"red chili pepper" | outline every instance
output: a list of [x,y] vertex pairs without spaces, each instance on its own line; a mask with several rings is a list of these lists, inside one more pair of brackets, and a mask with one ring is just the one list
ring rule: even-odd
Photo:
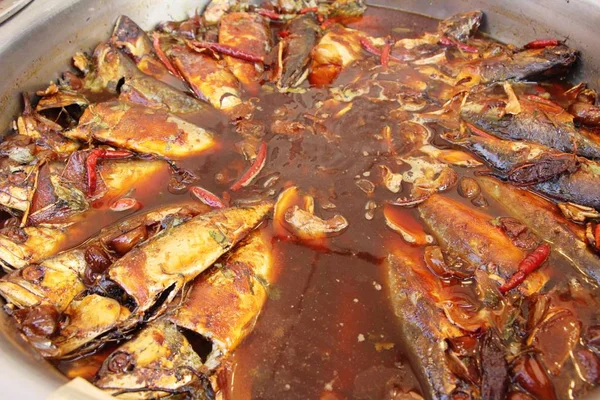
[[128,151],[116,150],[95,149],[90,152],[86,160],[86,166],[88,186],[88,195],[93,195],[96,189],[97,183],[97,177],[96,168],[98,160],[103,159],[115,159],[131,157],[132,153]]
[[526,256],[524,260],[520,263],[517,271],[503,284],[499,287],[499,291],[503,294],[515,288],[519,285],[532,273],[541,267],[541,266],[547,259],[550,253],[551,247],[545,243],[536,248],[533,252]]
[[198,186],[194,186],[190,188],[191,195],[203,203],[211,207],[220,209],[221,208],[225,208],[224,202],[217,196],[213,193],[205,189]]
[[328,29],[330,27],[336,23],[340,22],[341,21],[341,17],[338,16],[338,17],[327,18],[321,25],[321,29],[324,30]]
[[380,62],[382,66],[387,67],[389,63],[391,47],[391,43],[387,40],[386,41],[381,52]]
[[523,95],[524,98],[530,101],[539,103],[558,109],[556,110],[564,111],[563,107],[557,103],[551,100],[544,98],[540,96],[527,94],[528,95]]
[[278,36],[279,34],[279,37],[283,38],[287,38],[290,34],[290,32],[286,30],[281,30],[283,31],[279,31]]
[[381,57],[382,53],[382,51],[373,45],[373,43],[367,38],[363,37],[360,39],[360,43],[364,50],[374,55]]
[[160,38],[157,32],[153,32],[153,47],[159,59],[168,70],[175,76],[183,80],[183,78],[180,73],[173,65],[160,46]]
[[270,19],[282,19],[283,17],[284,16],[280,14],[273,11],[262,9],[260,9],[256,12],[260,15]]
[[250,168],[244,173],[240,179],[233,184],[229,190],[236,191],[240,189],[249,185],[252,181],[261,171],[266,164],[267,152],[267,146],[266,142],[262,142],[258,151],[256,158]]
[[[391,54],[391,43],[386,41],[386,43],[381,50],[374,45],[368,38],[364,37],[360,39],[360,43],[364,50],[373,55],[380,57],[380,61],[381,65],[387,66],[390,59],[397,61],[403,61],[396,57]],[[387,54],[383,53],[387,52]]]
[[439,39],[438,43],[442,45],[442,46],[451,47],[456,47],[465,52],[471,53],[475,53],[479,52],[477,48],[466,44],[461,42],[455,41],[445,36],[443,36]]
[[303,15],[304,14],[311,12],[318,12],[318,7],[306,7],[308,8],[304,8],[299,11],[299,14]]
[[523,48],[528,49],[540,49],[548,47],[556,46],[560,44],[560,41],[559,41],[555,39],[542,39],[540,40],[536,40],[528,43],[523,46]]
[[600,224],[595,225],[594,234],[595,248],[600,250]]
[[264,61],[263,57],[257,54],[252,53],[234,48],[230,46],[217,43],[210,42],[188,41],[188,45],[194,50],[203,49],[208,49],[214,52],[220,53],[236,58],[251,62],[262,62]]
[[474,134],[478,136],[490,139],[496,139],[495,137],[469,123],[466,123],[467,128]]

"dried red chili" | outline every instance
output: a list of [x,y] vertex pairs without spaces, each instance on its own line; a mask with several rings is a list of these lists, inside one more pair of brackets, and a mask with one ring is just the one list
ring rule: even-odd
[[555,39],[542,39],[540,40],[536,40],[528,43],[523,46],[523,48],[528,49],[540,49],[548,47],[556,46],[560,44],[560,41],[559,41]]
[[217,43],[209,42],[191,41],[186,42],[190,48],[197,51],[200,49],[206,49],[229,56],[251,62],[263,62],[264,58],[260,55],[245,51],[237,49],[233,47],[226,45]]
[[258,152],[256,158],[250,168],[244,173],[240,179],[233,184],[229,190],[236,191],[240,189],[249,185],[252,181],[260,172],[263,168],[266,163],[267,151],[267,146],[266,142],[262,142]]
[[87,179],[88,187],[88,195],[93,195],[96,189],[97,183],[97,177],[96,168],[98,160],[103,159],[116,159],[127,158],[133,155],[130,151],[116,150],[95,149],[89,152],[86,162]]
[[160,45],[160,37],[157,32],[153,32],[153,47],[159,59],[168,70],[175,76],[183,80],[183,78],[177,69],[173,65],[167,56],[162,49]]
[[544,243],[536,248],[533,252],[526,256],[524,260],[520,263],[517,271],[503,284],[499,287],[499,291],[503,294],[513,289],[522,283],[528,276],[539,268],[545,262],[549,255],[551,250],[548,244]]
[[224,203],[218,196],[211,192],[205,189],[198,186],[194,186],[190,188],[190,192],[194,198],[198,199],[198,200],[207,205],[214,208],[224,208],[226,207]]

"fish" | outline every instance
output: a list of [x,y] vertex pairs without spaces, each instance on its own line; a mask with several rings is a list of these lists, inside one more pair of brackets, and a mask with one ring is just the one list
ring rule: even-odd
[[600,209],[600,163],[570,154],[563,153],[534,143],[510,141],[483,137],[472,136],[453,142],[466,148],[482,159],[497,172],[496,175],[515,184],[526,186],[535,191],[560,201],[570,202],[594,208]]
[[576,62],[579,52],[564,45],[559,45],[536,49],[527,49],[507,54],[505,53],[464,63],[456,81],[471,80],[470,84],[499,82],[509,80],[524,80],[536,78],[546,78],[564,75]]
[[[168,163],[158,160],[132,160],[103,162],[96,168],[98,179],[96,190],[92,196],[87,196],[83,192],[87,193],[85,161],[75,153],[67,165],[59,163],[55,171],[48,174],[43,170],[38,179],[38,186],[31,202],[32,206],[27,219],[27,226],[13,228],[9,231],[0,232],[0,260],[6,270],[18,269],[30,264],[39,262],[62,251],[69,242],[70,236],[80,228],[86,217],[98,212],[96,208],[89,207],[88,203],[94,200],[104,199],[108,203],[123,195],[138,183],[169,173],[170,169]],[[47,177],[47,188],[44,183]]]
[[[134,247],[107,267],[100,281],[105,287],[93,287],[89,293],[83,293],[74,299],[63,313],[68,319],[50,339],[46,355],[55,358],[68,358],[87,354],[108,342],[121,339],[140,324],[157,319],[167,311],[172,301],[184,287],[233,247],[256,227],[272,209],[271,202],[263,202],[253,206],[220,209],[185,220],[175,220],[164,230]],[[87,325],[85,319],[76,319],[83,314],[82,308],[92,323]],[[97,308],[88,306],[97,303]],[[105,315],[92,315],[97,312]]]
[[296,17],[287,23],[285,29],[289,34],[283,40],[283,47],[281,70],[281,75],[278,81],[278,88],[284,88],[294,87],[301,84],[305,78],[305,73],[310,62],[312,50],[316,43],[320,30],[313,13],[308,13]]
[[204,368],[201,358],[194,350],[190,343],[175,325],[165,320],[153,322],[144,328],[132,339],[124,343],[108,356],[102,365],[94,380],[95,385],[115,397],[127,399],[153,399],[173,396],[178,394],[189,395],[198,400],[212,398],[210,386],[203,374]]
[[[223,16],[220,22],[218,39],[220,44],[232,47],[236,50],[254,54],[264,59],[271,50],[271,34],[269,26],[266,20],[258,14],[245,12],[233,12]],[[255,92],[257,91],[263,78],[264,66],[264,62],[256,62],[248,61],[230,56],[224,56],[225,61],[230,70],[241,83],[248,89]]]
[[242,104],[240,85],[239,81],[227,67],[224,63],[218,61],[208,54],[196,52],[186,47],[180,46],[175,46],[170,50],[169,55],[173,60],[175,66],[195,92],[208,100],[216,109],[227,110]]
[[591,251],[585,243],[585,233],[584,228],[565,219],[558,211],[556,206],[525,190],[517,188],[493,178],[480,176],[476,179],[485,194],[497,201],[506,212],[526,225],[533,232],[541,238],[551,244],[555,250],[559,254],[580,273],[592,282],[600,283],[600,257]]
[[395,318],[409,354],[409,359],[428,398],[444,400],[452,398],[452,393],[458,388],[460,383],[458,378],[452,371],[446,356],[446,338],[461,337],[464,333],[460,329],[449,322],[444,314],[439,308],[430,292],[425,280],[417,271],[427,269],[423,264],[422,259],[408,251],[397,248],[388,256],[384,265],[385,281],[389,294]]
[[331,84],[341,72],[343,68],[347,66],[354,61],[362,59],[363,55],[361,44],[361,39],[365,36],[362,32],[336,25],[324,34],[312,50],[310,71],[308,79],[312,85],[321,86],[325,86]]
[[[507,280],[519,269],[519,265],[527,255],[524,250],[514,245],[506,233],[491,223],[493,218],[488,214],[470,208],[457,201],[440,194],[433,194],[418,207],[420,216],[424,224],[434,235],[443,248],[450,249],[477,268],[485,267],[489,273],[494,273]],[[526,295],[538,292],[549,279],[543,271],[535,271],[518,288]]]
[[67,137],[87,141],[95,140],[104,143],[146,154],[150,154],[171,159],[178,159],[188,156],[201,153],[215,146],[214,134],[177,116],[162,110],[158,110],[135,104],[130,104],[120,101],[109,101],[91,105],[87,108],[81,118],[77,127],[63,133]]
[[270,243],[261,231],[254,231],[230,252],[224,256],[209,270],[199,276],[191,283],[191,287],[184,300],[167,319],[177,325],[201,335],[212,342],[213,347],[205,362],[207,368],[213,369],[218,366],[221,358],[233,352],[245,337],[251,332],[268,296],[269,285],[273,282],[273,262]]
[[[136,68],[135,64],[120,51],[107,43],[101,43],[95,49],[91,60],[87,60],[85,66],[75,62],[76,66],[84,72],[84,87],[93,92],[107,91],[111,93],[118,93],[121,100],[165,110],[170,112],[183,114],[203,112],[207,107],[205,103],[163,82],[141,72]],[[81,60],[81,56],[74,59]]]
[[[135,215],[103,229],[97,234],[80,245],[68,250],[41,260],[30,259],[22,268],[9,273],[0,279],[0,295],[5,298],[7,302],[21,308],[38,306],[43,303],[50,303],[59,312],[63,312],[73,299],[86,289],[86,273],[99,274],[102,268],[108,267],[116,258],[122,256],[115,249],[115,239],[140,227],[157,227],[154,234],[158,233],[163,225],[173,218],[187,218],[207,211],[208,207],[196,202],[182,203],[159,207],[140,214]],[[40,236],[30,235],[44,239],[32,248],[37,249],[43,247],[44,241],[53,242],[49,239],[57,232],[50,231],[48,235]]]
[[[507,103],[502,100],[490,99],[485,97],[481,99],[477,98],[464,104],[460,111],[461,119],[488,133],[506,140],[522,140],[537,143],[565,153],[574,153],[580,156],[592,159],[600,159],[600,140],[585,132],[577,129],[573,123],[573,117],[564,110],[558,110],[554,107],[549,108],[537,102],[519,98],[521,112],[514,114],[507,113],[502,105]],[[491,101],[498,106],[490,107],[487,101]]]
[[108,268],[108,278],[120,286],[136,302],[134,317],[142,317],[154,306],[161,296],[166,296],[163,304],[167,304],[173,299],[180,289],[209,267],[221,256],[233,247],[256,227],[271,211],[273,207],[272,202],[264,201],[251,206],[220,209],[196,217],[175,227],[135,248]]

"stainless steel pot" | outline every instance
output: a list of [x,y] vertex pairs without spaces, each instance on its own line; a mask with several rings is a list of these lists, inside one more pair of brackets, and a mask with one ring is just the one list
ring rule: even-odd
[[[16,15],[0,26],[0,133],[5,132],[21,107],[19,94],[24,91],[33,92],[48,82],[57,78],[59,72],[69,68],[71,56],[77,51],[92,49],[97,43],[109,36],[116,18],[121,14],[128,15],[145,28],[150,28],[161,21],[169,19],[182,19],[205,4],[207,0],[35,0]],[[600,22],[600,1],[593,0],[371,0],[372,4],[443,18],[458,12],[479,9],[485,11],[486,19],[483,30],[502,41],[518,44],[541,38],[557,38],[566,40],[569,45],[582,51],[582,61],[574,74],[574,79],[587,81],[593,87],[600,88],[600,38],[597,33]],[[23,342],[8,322],[4,313],[0,314],[0,397],[8,399],[43,399],[66,380]]]

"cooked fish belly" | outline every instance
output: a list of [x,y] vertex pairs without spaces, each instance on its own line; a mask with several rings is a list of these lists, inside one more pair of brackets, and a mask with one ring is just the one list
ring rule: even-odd
[[172,323],[163,320],[154,322],[141,330],[133,339],[124,343],[106,359],[97,375],[94,384],[120,399],[153,399],[171,396],[179,392],[195,391],[195,398],[201,399],[205,398],[199,392],[203,390],[203,384],[198,376],[203,367],[201,359],[194,351],[191,345]]
[[66,136],[83,140],[94,140],[135,151],[175,159],[201,153],[215,145],[213,134],[172,114],[160,110],[156,110],[138,105],[131,105],[118,101],[112,101],[92,105],[86,109],[79,122],[79,126],[73,130],[65,132]]
[[80,249],[76,249],[55,256],[44,261],[37,265],[29,265],[20,270],[14,271],[0,279],[0,294],[10,303],[20,307],[31,307],[44,302],[49,302],[59,311],[63,311],[75,296],[85,290],[85,286],[82,282],[81,277],[86,266],[84,251]]
[[230,353],[252,330],[255,322],[267,298],[267,285],[271,279],[272,260],[269,241],[258,231],[254,231],[229,254],[225,255],[218,267],[214,267],[194,280],[185,300],[168,319],[180,326],[193,331],[213,341],[213,350],[206,363],[210,368],[215,367],[220,356]]
[[163,234],[132,250],[110,267],[108,276],[123,288],[137,303],[136,314],[142,314],[152,306],[163,292],[172,286],[176,288],[168,295],[167,303],[173,298],[185,283],[189,282],[210,266],[222,255],[231,249],[263,220],[274,206],[271,202],[263,202],[253,206],[222,209],[199,216],[168,230]]

